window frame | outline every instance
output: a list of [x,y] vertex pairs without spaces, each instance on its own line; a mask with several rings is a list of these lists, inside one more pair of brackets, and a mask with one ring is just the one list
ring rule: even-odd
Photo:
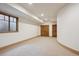
[[[8,29],[8,33],[12,32],[18,32],[18,17],[13,16],[9,14],[2,12],[0,12],[1,15],[4,15],[4,17],[3,21],[7,21],[5,20],[5,16],[8,16]],[[13,17],[13,21],[12,22],[16,23],[16,31],[11,31],[10,28],[10,17]],[[16,22],[14,22],[14,18],[16,18]],[[0,32],[1,33],[7,33],[7,32]]]

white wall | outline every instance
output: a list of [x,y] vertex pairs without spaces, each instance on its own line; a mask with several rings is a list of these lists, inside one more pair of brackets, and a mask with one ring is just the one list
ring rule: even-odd
[[58,41],[64,45],[65,45],[75,50],[79,51],[79,4],[69,4],[69,5],[63,8],[59,13],[57,17],[57,21],[58,31]]
[[40,35],[39,32],[40,27],[36,25],[27,24],[23,23],[20,22],[19,25],[19,32],[9,33],[0,33],[0,48],[8,45],[11,44],[15,43],[19,41],[26,40],[33,37]]
[[41,25],[49,25],[49,36],[52,36],[52,25],[56,24],[57,23],[47,22]]

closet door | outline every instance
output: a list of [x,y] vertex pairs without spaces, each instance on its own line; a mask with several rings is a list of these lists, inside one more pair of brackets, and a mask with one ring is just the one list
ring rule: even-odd
[[49,25],[41,25],[41,36],[49,36]]
[[57,37],[57,25],[55,24],[56,25],[52,25],[52,35],[53,37]]

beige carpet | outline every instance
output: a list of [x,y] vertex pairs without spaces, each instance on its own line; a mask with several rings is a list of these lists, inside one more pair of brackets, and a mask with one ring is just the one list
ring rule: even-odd
[[57,43],[56,38],[48,37],[39,37],[37,38],[31,39],[23,42],[19,44],[12,46],[14,47],[10,46],[12,47],[7,47],[6,49],[2,49],[4,50],[0,53],[1,56],[76,56],[78,55],[69,50],[63,47]]

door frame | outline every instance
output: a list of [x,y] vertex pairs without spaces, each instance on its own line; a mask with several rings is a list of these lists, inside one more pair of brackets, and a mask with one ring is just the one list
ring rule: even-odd
[[[53,24],[55,25],[52,25],[52,37],[57,37],[57,24]],[[56,26],[56,29],[53,29],[53,26]],[[56,31],[56,33],[54,32],[53,34],[53,31]],[[54,33],[55,33],[55,34],[54,35]]]

